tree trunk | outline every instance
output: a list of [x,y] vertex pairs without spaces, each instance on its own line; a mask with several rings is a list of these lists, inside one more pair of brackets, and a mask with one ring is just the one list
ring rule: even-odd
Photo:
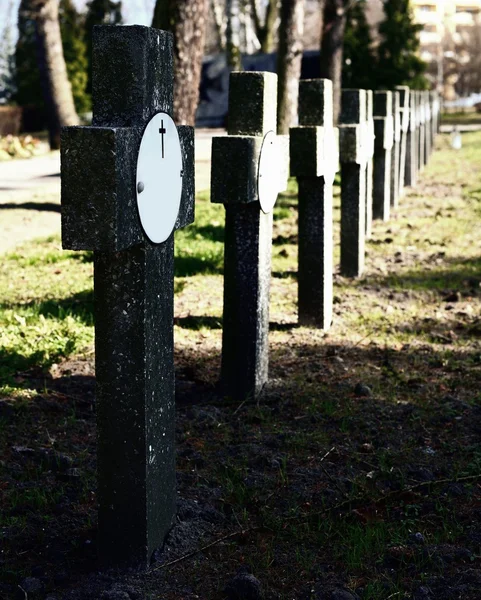
[[279,134],[288,134],[290,128],[295,122],[297,116],[298,94],[303,48],[304,0],[281,0],[281,21],[279,37],[278,63],[277,67],[278,77],[278,111],[277,130]]
[[227,23],[226,30],[226,43],[227,63],[231,70],[237,71],[242,69],[240,46],[240,31],[239,8],[239,0],[226,0]]
[[35,18],[38,49],[39,68],[45,101],[48,109],[49,125],[49,138],[51,149],[58,149],[60,145],[60,130],[62,126],[79,125],[79,119],[75,109],[71,86],[68,77],[63,51],[59,20],[59,0],[45,0],[39,1],[31,0],[30,7]]
[[173,117],[176,124],[195,125],[195,117],[198,103],[200,79],[204,46],[207,0],[157,0],[154,15],[152,26],[171,31],[174,37],[174,100]]
[[343,58],[343,50],[344,34],[346,22],[346,8],[344,0],[325,0],[324,10],[322,24],[321,50],[320,54],[321,68],[321,78],[326,78],[331,80],[333,84],[333,101],[334,123],[337,123],[340,110],[341,85]]
[[269,0],[267,4],[264,23],[262,24],[259,12],[258,0],[250,0],[252,15],[257,37],[261,46],[260,50],[264,53],[272,53],[275,49],[275,34],[277,21],[279,14],[279,0]]
[[219,0],[211,0],[211,7],[213,11],[214,22],[219,42],[219,47],[221,52],[225,51],[226,45],[226,33],[225,12],[223,3]]

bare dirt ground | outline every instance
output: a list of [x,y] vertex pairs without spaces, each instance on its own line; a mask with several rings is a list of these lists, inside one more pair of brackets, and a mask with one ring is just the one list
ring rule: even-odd
[[[91,255],[64,256],[52,242],[21,263],[25,277],[2,306],[11,341],[0,357],[8,367],[0,409],[0,597],[24,600],[380,600],[478,600],[481,596],[481,448],[481,342],[480,134],[466,134],[462,153],[455,153],[443,137],[416,190],[409,191],[389,223],[377,223],[367,249],[366,275],[354,282],[335,275],[335,320],[329,333],[296,325],[296,262],[297,230],[295,189],[282,197],[275,212],[270,347],[270,381],[260,398],[239,403],[224,397],[218,386],[222,325],[222,275],[214,245],[222,245],[223,225],[206,199],[198,202],[198,218],[177,262],[175,326],[176,344],[177,416],[176,426],[178,510],[174,527],[146,573],[99,571],[96,560],[95,379],[92,345],[80,355],[65,347],[58,355],[42,345],[42,338],[61,338],[60,324],[79,336],[92,326],[92,287],[86,273],[85,290],[70,290],[81,272],[90,273]],[[18,272],[18,258],[12,258],[5,280]],[[28,357],[15,335],[30,345]]]

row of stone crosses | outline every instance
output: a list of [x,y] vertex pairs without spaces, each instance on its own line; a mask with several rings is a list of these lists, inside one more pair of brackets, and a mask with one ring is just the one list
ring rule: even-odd
[[[65,128],[62,135],[62,238],[65,249],[94,250],[94,264],[98,453],[99,555],[105,565],[148,565],[154,551],[161,546],[174,521],[176,510],[174,431],[175,413],[173,340],[174,230],[194,222],[194,128],[175,125],[172,120],[174,71],[172,34],[151,27],[95,27],[93,41],[93,126]],[[213,139],[211,200],[226,206],[222,378],[226,395],[236,398],[259,394],[268,377],[268,342],[272,228],[272,210],[278,193],[287,183],[287,160],[290,149],[290,172],[299,182],[299,322],[327,329],[332,321],[333,234],[332,195],[334,176],[341,166],[341,274],[358,277],[363,269],[366,237],[370,235],[372,218],[389,219],[390,206],[396,206],[406,186],[412,186],[431,152],[438,125],[439,103],[435,93],[410,91],[406,86],[392,91],[343,90],[339,128],[333,126],[332,83],[328,80],[301,80],[299,88],[299,126],[291,129],[289,138],[276,136],[276,77],[274,73],[231,73],[228,125],[228,136]]]

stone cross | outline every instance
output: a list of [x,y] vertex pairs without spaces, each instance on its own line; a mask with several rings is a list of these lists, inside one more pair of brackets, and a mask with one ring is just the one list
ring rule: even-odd
[[399,197],[403,196],[404,190],[407,149],[410,113],[409,105],[410,99],[410,91],[408,86],[397,86],[396,89],[399,93],[400,103],[401,133],[399,172]]
[[374,182],[373,215],[375,219],[389,220],[390,215],[391,175],[391,153],[394,141],[393,98],[393,93],[390,91],[375,91],[374,96],[375,147],[374,162]]
[[406,153],[405,176],[405,185],[409,187],[414,187],[417,182],[417,163],[418,145],[417,141],[418,127],[417,98],[417,92],[411,89],[409,97],[409,126],[406,139]]
[[341,256],[340,269],[342,275],[350,277],[359,277],[364,270],[365,248],[366,184],[366,131],[366,112],[367,96],[365,90],[343,89],[341,96],[341,111],[339,121],[339,154],[341,169],[341,242],[340,246]]
[[299,89],[299,127],[290,128],[290,155],[291,175],[297,177],[298,185],[298,207],[299,211],[298,226],[298,307],[299,323],[316,326],[326,330],[331,326],[333,307],[333,184],[339,161],[338,138],[338,130],[333,125],[333,100],[332,81],[325,79],[300,80]]
[[375,140],[373,105],[373,90],[366,90],[366,115],[367,119],[366,124],[367,130],[365,138],[366,156],[367,163],[366,164],[366,238],[370,238],[372,234],[373,200],[373,179]]
[[424,160],[424,164],[427,165],[431,154],[432,134],[432,125],[431,123],[432,119],[430,97],[430,91],[422,91],[425,110],[425,141]]
[[[117,566],[147,566],[155,549],[160,547],[173,522],[176,508],[174,439],[175,423],[173,340],[174,230],[194,222],[194,133],[191,127],[175,127],[171,118],[173,102],[173,39],[170,33],[146,27],[97,26],[93,34],[93,127],[67,127],[62,134],[62,237],[64,249],[94,250],[94,265],[98,454],[99,554],[102,562]],[[152,242],[158,236],[165,241]]]
[[439,94],[436,90],[431,92],[433,111],[433,143],[439,131],[440,119],[439,120],[440,106],[440,101]]
[[221,379],[225,393],[234,398],[254,396],[261,391],[268,378],[269,293],[270,289],[273,215],[272,210],[279,191],[286,189],[288,174],[288,136],[276,136],[277,77],[274,73],[260,72],[233,72],[230,76],[228,126],[228,136],[212,138],[211,202],[224,203],[226,212],[225,233],[223,329]]
[[399,91],[392,91],[393,109],[393,145],[391,153],[391,165],[390,184],[391,182],[390,199],[391,207],[397,208],[399,203],[399,175],[401,135],[401,120],[400,99],[400,95]]
[[436,91],[431,91],[430,94],[431,112],[432,116],[431,123],[431,148],[433,151],[434,147],[435,141],[438,130],[438,118],[439,104],[438,95]]
[[425,136],[426,132],[425,123],[426,120],[424,96],[422,91],[416,91],[417,98],[418,114],[418,121],[419,125],[418,134],[418,172],[422,171],[424,167],[425,163]]

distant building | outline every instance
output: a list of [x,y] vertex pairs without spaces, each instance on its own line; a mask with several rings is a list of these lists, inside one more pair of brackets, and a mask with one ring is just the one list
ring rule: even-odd
[[[457,94],[468,93],[480,90],[468,89],[463,89],[468,87],[466,73],[470,69],[466,68],[479,51],[477,39],[481,39],[481,0],[411,0],[414,17],[416,22],[424,27],[420,33],[421,57],[428,65],[428,73],[435,84],[446,100],[453,100]],[[474,83],[471,76],[470,83]]]

